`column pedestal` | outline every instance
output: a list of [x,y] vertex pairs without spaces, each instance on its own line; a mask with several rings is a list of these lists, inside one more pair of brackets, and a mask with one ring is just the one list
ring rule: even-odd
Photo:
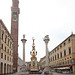
[[50,67],[49,66],[45,66],[44,70],[43,71],[42,75],[49,74],[47,75],[52,75],[54,74],[50,71]]

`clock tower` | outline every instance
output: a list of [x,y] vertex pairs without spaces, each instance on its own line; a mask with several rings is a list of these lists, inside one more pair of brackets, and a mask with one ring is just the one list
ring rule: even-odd
[[18,32],[19,18],[19,13],[20,15],[19,6],[19,1],[17,0],[12,0],[11,14],[11,35],[14,41],[14,45],[13,49],[14,47],[13,56],[13,71],[16,72],[17,72],[18,62]]

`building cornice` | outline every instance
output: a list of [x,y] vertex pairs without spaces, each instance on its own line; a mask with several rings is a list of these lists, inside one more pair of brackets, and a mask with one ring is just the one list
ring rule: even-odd
[[5,30],[6,30],[13,41],[14,42],[13,38],[12,37],[7,28],[1,19],[0,20],[1,24],[4,26]]

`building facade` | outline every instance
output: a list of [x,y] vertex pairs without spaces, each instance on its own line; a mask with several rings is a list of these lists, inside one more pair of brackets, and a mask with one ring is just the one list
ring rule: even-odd
[[25,67],[26,71],[29,71],[30,67],[31,62],[30,64],[30,62],[23,62],[23,61],[19,56],[18,58],[18,72],[22,72],[22,68],[24,64],[25,63]]
[[46,57],[44,55],[44,57],[40,59],[39,63],[40,67],[40,70],[43,70],[45,67],[46,61]]
[[13,71],[16,72],[17,72],[18,60],[18,31],[19,17],[19,12],[20,14],[19,9],[19,1],[17,0],[12,0],[11,14],[11,35],[14,41],[14,47],[13,56],[14,54],[13,59]]
[[21,69],[23,64],[23,60],[19,57],[18,58],[18,72],[21,72]]
[[[49,53],[49,66],[51,66],[51,68],[57,71],[62,70],[62,71],[67,70],[73,72],[75,72],[75,35],[73,34],[71,35],[67,38],[61,43],[51,51]],[[44,68],[45,64],[45,57],[43,58],[41,58],[40,62],[41,68]]]
[[13,72],[13,46],[14,42],[9,32],[5,26],[2,20],[0,20],[0,74],[11,73]]

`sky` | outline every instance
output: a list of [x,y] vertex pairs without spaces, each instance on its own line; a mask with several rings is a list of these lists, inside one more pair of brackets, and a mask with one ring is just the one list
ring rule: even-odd
[[[23,39],[23,34],[25,34],[25,38],[27,39],[25,46],[25,62],[30,61],[31,55],[30,56],[30,51],[32,51],[32,42],[33,44],[32,37],[36,38],[35,39],[35,46],[37,53],[37,57],[36,55],[38,62],[40,59],[40,58],[44,57],[46,53],[45,52],[45,41],[44,43],[43,39],[45,35],[49,35],[50,40],[48,44],[48,47],[49,51],[50,51],[60,44],[63,41],[69,36],[70,36],[73,31],[73,34],[75,34],[75,0],[19,0],[20,15],[19,16],[19,33],[18,38],[19,36],[18,42],[19,40],[18,44],[19,44],[18,50],[18,54],[20,58],[23,58],[23,45],[21,41],[22,37]],[[9,31],[11,34],[11,12],[12,0],[0,0],[0,20],[1,18]]]

